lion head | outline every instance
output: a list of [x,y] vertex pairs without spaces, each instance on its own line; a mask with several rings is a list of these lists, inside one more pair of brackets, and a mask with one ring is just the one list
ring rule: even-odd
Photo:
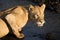
[[44,16],[45,4],[43,4],[43,6],[42,4],[40,8],[40,6],[36,6],[30,5],[29,9],[30,11],[30,15],[29,13],[30,19],[31,19],[35,20],[38,26],[43,26],[44,22],[45,24]]

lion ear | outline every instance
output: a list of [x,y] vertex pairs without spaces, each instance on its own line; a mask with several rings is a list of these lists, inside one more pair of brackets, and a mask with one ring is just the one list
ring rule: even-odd
[[40,11],[43,12],[44,12],[46,5],[44,4],[42,4],[40,8]]
[[30,8],[34,8],[33,5],[30,5]]
[[32,5],[28,5],[30,6],[29,9],[30,10],[34,8],[34,6]]

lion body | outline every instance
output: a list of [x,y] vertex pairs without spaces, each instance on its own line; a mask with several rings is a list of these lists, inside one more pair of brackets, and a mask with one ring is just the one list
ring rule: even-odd
[[9,32],[9,30],[5,22],[1,19],[0,20],[0,38],[8,34]]
[[[23,38],[24,36],[23,33],[20,33],[20,32],[24,26],[25,26],[28,20],[28,14],[29,14],[28,10],[21,6],[17,6],[17,8],[15,8],[14,10],[12,10],[10,14],[7,15],[6,16],[5,18],[11,27],[11,28],[13,32],[17,38]],[[0,33],[0,38],[6,35],[9,33],[9,31],[8,28],[6,24],[2,25],[3,24],[3,22],[2,23],[0,22],[0,27],[2,27],[2,28],[0,28],[0,30],[2,33]],[[37,15],[41,9],[41,11],[39,15],[40,15],[39,18],[41,18],[39,20],[41,19],[41,20],[44,20],[44,9],[45,9],[45,6],[44,6],[45,4],[44,4],[43,7],[39,7],[40,9],[37,9],[37,5],[36,8],[33,8],[33,9],[37,9],[36,12]],[[4,32],[5,29],[5,32]],[[41,14],[41,13],[43,13]],[[37,20],[38,21],[38,20]],[[42,23],[41,23],[42,24]],[[44,24],[44,23],[43,23]],[[4,26],[5,25],[5,26]],[[4,29],[3,28],[4,28]]]
[[19,6],[17,8],[12,11],[12,13],[6,16],[6,19],[11,26],[13,33],[19,38],[23,38],[25,36],[21,33],[18,32],[21,31],[23,27],[24,27],[28,20],[28,11],[26,9]]

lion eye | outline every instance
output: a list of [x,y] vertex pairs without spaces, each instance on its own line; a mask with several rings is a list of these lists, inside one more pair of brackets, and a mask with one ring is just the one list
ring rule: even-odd
[[36,20],[38,17],[38,15],[35,15]]

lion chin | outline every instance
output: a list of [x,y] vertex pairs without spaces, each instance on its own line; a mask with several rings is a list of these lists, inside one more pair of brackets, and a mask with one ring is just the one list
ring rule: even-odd
[[37,22],[37,26],[40,27],[42,27],[44,25],[45,21],[44,20],[41,24],[41,22]]

